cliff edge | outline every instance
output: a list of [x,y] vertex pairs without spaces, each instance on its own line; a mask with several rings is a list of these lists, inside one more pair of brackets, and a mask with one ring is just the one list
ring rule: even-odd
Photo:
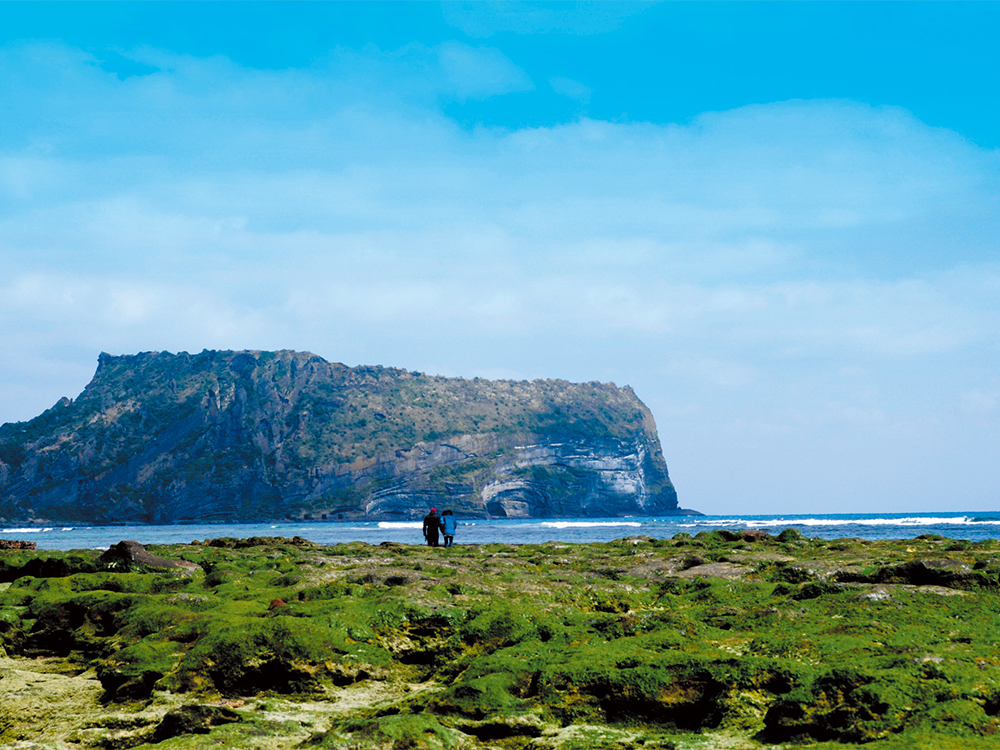
[[348,367],[302,352],[206,351],[199,354],[152,352],[123,356],[101,355],[94,378],[76,400],[64,399],[32,421],[0,425],[0,523],[158,523],[292,519],[411,519],[421,517],[430,506],[450,507],[464,517],[535,517],[661,515],[680,513],[651,414],[630,388],[598,383],[576,384],[558,380],[513,381],[447,378],[385,367]]

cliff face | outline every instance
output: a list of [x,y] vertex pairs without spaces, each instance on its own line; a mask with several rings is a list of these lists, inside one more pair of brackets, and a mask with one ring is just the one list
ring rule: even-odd
[[600,383],[576,384],[556,380],[502,381],[450,379],[383,367],[348,368],[305,352],[204,352],[197,354],[142,353],[132,356],[101,355],[94,379],[76,400],[64,399],[33,421],[0,425],[0,522],[111,522],[246,521],[284,518],[407,519],[421,517],[431,505],[468,517],[663,515],[679,512],[651,414],[630,389]]

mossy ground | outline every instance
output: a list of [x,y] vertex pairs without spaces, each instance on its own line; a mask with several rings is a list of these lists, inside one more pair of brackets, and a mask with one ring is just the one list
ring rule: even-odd
[[[0,745],[25,748],[391,748],[541,750],[656,748],[715,749],[809,746],[830,750],[860,743],[876,750],[994,748],[1000,737],[1000,542],[964,543],[937,537],[881,542],[805,539],[790,531],[777,538],[745,539],[732,531],[663,540],[636,537],[605,544],[484,545],[443,548],[355,543],[324,547],[283,539],[229,540],[150,548],[155,555],[198,563],[198,571],[103,570],[96,553],[0,553],[0,714]],[[166,714],[186,705],[233,708],[239,720],[164,739],[155,732]],[[66,565],[31,562],[38,557],[66,561]]]

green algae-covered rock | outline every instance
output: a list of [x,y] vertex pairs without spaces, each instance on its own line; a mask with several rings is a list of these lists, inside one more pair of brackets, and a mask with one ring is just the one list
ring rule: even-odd
[[[138,747],[156,740],[174,747],[213,747],[515,748],[768,747],[817,742],[825,750],[862,744],[871,748],[991,748],[1000,728],[1000,598],[990,578],[964,575],[987,569],[1000,554],[1000,542],[981,542],[943,552],[952,542],[935,538],[867,543],[786,540],[717,534],[664,540],[638,538],[605,544],[459,546],[446,550],[404,545],[310,545],[279,539],[157,547],[152,554],[197,565],[195,573],[183,576],[170,569],[68,573],[58,564],[36,569],[52,577],[21,576],[0,589],[0,694],[2,741],[65,743],[83,747]],[[690,570],[709,568],[725,559],[750,571],[740,578],[688,577]],[[38,553],[44,559],[69,560],[75,553]],[[788,570],[822,571],[804,579]],[[835,571],[862,571],[850,580]],[[695,554],[706,562],[686,567]]]
[[224,706],[204,705],[191,704],[183,706],[166,714],[161,722],[157,727],[152,737],[153,743],[159,743],[176,736],[186,734],[208,734],[213,727],[240,721],[241,717],[237,712]]

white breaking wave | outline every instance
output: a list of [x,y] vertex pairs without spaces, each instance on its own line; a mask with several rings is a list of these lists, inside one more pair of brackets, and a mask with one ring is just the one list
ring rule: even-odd
[[741,524],[746,524],[755,523],[763,525],[771,525],[771,522],[761,520],[754,522],[747,521],[746,519],[734,518],[728,519],[715,519],[709,520],[707,519],[696,522],[680,523],[676,525],[683,527],[692,527],[715,526],[726,527]]
[[12,533],[16,534],[37,533],[51,532],[53,529],[50,527],[41,528],[35,527],[33,528],[9,528],[0,530],[0,533]]
[[643,525],[639,522],[589,522],[567,521],[559,521],[555,522],[542,522],[540,525],[559,529],[572,528],[607,527],[620,527],[624,526],[631,527],[640,527]]
[[871,526],[885,525],[890,526],[924,526],[947,525],[1000,525],[1000,519],[987,519],[977,520],[963,516],[958,517],[919,517],[858,519],[847,521],[834,521],[830,519],[807,519],[795,523],[811,526],[826,526],[847,524]]
[[382,521],[378,523],[378,528],[385,529],[422,529],[423,525],[423,522],[390,522]]
[[748,519],[740,518],[706,521],[698,523],[679,524],[686,527],[724,526],[743,525],[749,527],[801,526],[805,527],[866,526],[895,526],[902,527],[1000,525],[1000,518],[992,519],[979,519],[966,516],[942,517],[913,516],[896,518],[799,518]]

